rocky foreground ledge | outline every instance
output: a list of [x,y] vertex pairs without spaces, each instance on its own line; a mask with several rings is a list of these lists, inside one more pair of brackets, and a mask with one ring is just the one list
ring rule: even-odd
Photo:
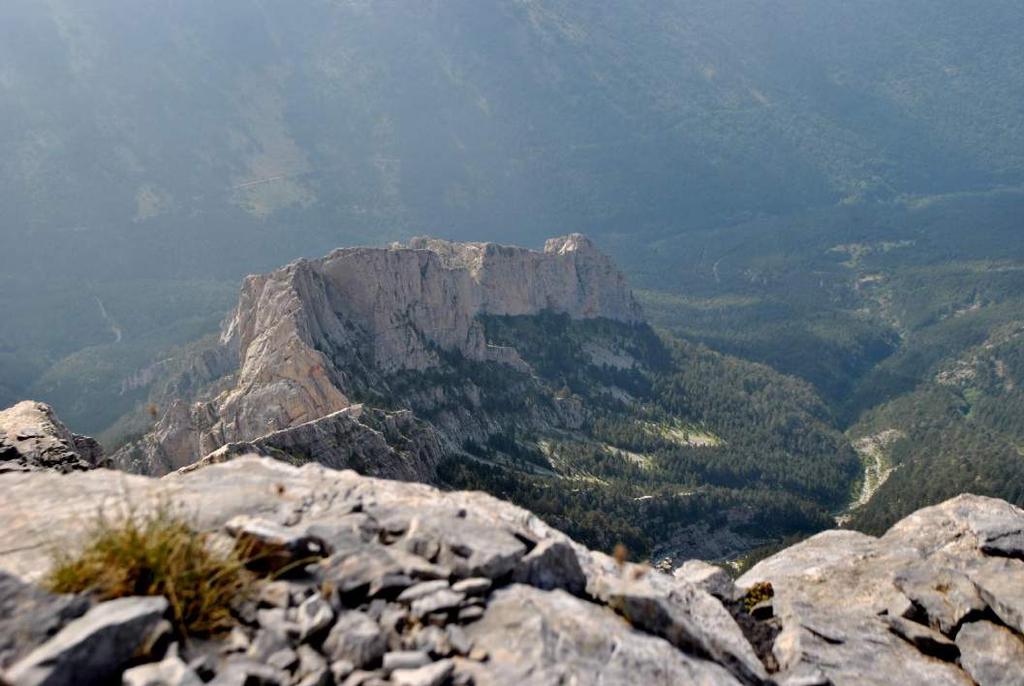
[[[0,667],[5,681],[15,685],[117,683],[135,685],[264,684],[315,686],[486,684],[852,684],[1021,684],[1024,663],[1024,512],[1001,501],[967,495],[918,512],[878,539],[848,531],[825,532],[760,563],[734,585],[720,570],[699,562],[687,563],[672,576],[585,549],[524,510],[480,493],[445,493],[424,485],[379,480],[313,465],[298,468],[266,458],[243,457],[182,474],[152,479],[103,470],[73,473],[29,472],[0,475]],[[53,548],[74,549],[97,513],[138,512],[169,501],[194,514],[198,526],[259,542],[283,558],[313,555],[320,559],[260,588],[258,598],[238,611],[239,626],[218,640],[169,643],[164,598],[126,598],[98,604],[86,597],[51,595],[32,585],[47,571]]]
[[73,434],[58,418],[50,406],[43,403],[32,401],[22,401],[0,412],[0,473],[45,470],[64,472],[86,470],[101,466],[111,466],[104,458],[102,449],[96,441],[90,437]]

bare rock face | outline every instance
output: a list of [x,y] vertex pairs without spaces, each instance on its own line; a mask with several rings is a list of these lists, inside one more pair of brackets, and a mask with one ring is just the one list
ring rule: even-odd
[[[157,479],[102,471],[0,475],[0,586],[6,584],[9,608],[30,613],[32,631],[23,632],[24,618],[0,623],[0,647],[7,646],[4,679],[16,685],[74,673],[81,683],[105,683],[127,668],[126,683],[167,672],[181,683],[236,683],[305,683],[556,684],[708,684],[959,685],[1020,683],[1024,650],[1021,615],[1024,562],[1015,555],[1001,555],[1024,524],[1024,512],[997,500],[965,495],[909,516],[879,539],[850,532],[825,532],[763,561],[738,581],[740,597],[731,589],[717,597],[702,587],[713,575],[696,564],[677,578],[645,566],[619,562],[577,544],[530,513],[482,493],[442,492],[426,485],[370,478],[311,464],[299,468],[274,459],[242,456]],[[254,536],[309,565],[261,588],[258,612],[241,618],[245,624],[213,644],[182,645],[183,654],[153,654],[127,664],[108,639],[130,630],[136,617],[107,602],[86,613],[88,603],[42,593],[26,585],[46,573],[49,545],[75,550],[92,515],[121,516],[130,506],[136,514],[170,503],[193,515],[197,526],[234,537]],[[151,623],[160,616],[158,609],[137,615]]]
[[358,378],[405,370],[422,370],[440,364],[440,351],[456,351],[470,360],[520,363],[511,351],[488,346],[477,315],[527,315],[549,310],[580,318],[604,317],[629,322],[639,321],[641,314],[620,272],[580,234],[550,241],[544,253],[497,245],[414,239],[408,247],[342,249],[316,261],[301,261],[267,275],[247,278],[237,310],[225,329],[225,342],[236,342],[242,360],[236,387],[220,403],[219,411],[226,434],[257,435],[269,426],[280,428],[313,419],[351,404],[347,397]]
[[[1024,527],[1024,511],[997,499],[965,495],[917,512],[894,525],[882,538],[876,538],[850,531],[826,531],[761,562],[736,582],[742,588],[769,582],[774,590],[773,611],[782,628],[772,650],[782,671],[779,682],[807,683],[808,675],[816,675],[810,683],[855,684],[891,684],[896,674],[902,684],[937,684],[1008,683],[1001,675],[1024,674],[1024,664],[1017,663],[1024,638],[1024,565],[1017,540]],[[990,623],[994,617],[1003,628],[998,630]]]
[[93,438],[74,434],[58,419],[52,409],[47,404],[31,401],[24,401],[0,412],[0,473],[11,471],[30,471],[40,469],[50,469],[63,472],[90,469],[105,465],[102,448]]
[[74,686],[78,684],[97,684],[114,682],[160,633],[165,633],[170,626],[162,619],[168,608],[168,601],[161,597],[125,597],[96,605],[82,616],[70,622],[49,640],[10,667],[6,675],[8,681],[19,686]]
[[0,671],[9,668],[17,659],[25,656],[36,646],[48,640],[67,623],[85,613],[90,608],[90,601],[84,597],[52,594],[0,571]]
[[272,273],[247,277],[242,287],[238,305],[223,327],[222,347],[237,352],[238,370],[220,395],[202,402],[172,402],[148,438],[114,457],[117,464],[156,474],[176,469],[228,443],[248,442],[291,427],[306,424],[351,406],[354,399],[386,385],[389,376],[408,371],[423,371],[443,365],[445,356],[454,354],[469,360],[509,365],[523,371],[530,370],[514,349],[488,344],[479,317],[487,315],[534,315],[548,311],[580,318],[606,318],[630,323],[641,322],[642,314],[620,271],[581,234],[549,240],[543,252],[488,243],[460,243],[420,238],[403,247],[342,249],[316,260],[300,260]]

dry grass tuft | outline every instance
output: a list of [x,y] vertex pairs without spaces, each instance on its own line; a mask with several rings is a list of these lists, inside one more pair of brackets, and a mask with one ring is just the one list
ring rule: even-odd
[[742,599],[743,605],[747,612],[752,612],[754,608],[760,603],[764,601],[771,600],[774,596],[774,590],[770,582],[758,582],[751,587]]
[[252,592],[253,577],[246,567],[246,555],[234,549],[218,550],[211,545],[209,535],[199,532],[184,518],[167,506],[160,506],[150,513],[141,516],[134,512],[116,522],[99,515],[81,551],[75,554],[59,551],[54,554],[54,563],[44,583],[51,591],[59,593],[89,593],[102,600],[135,595],[163,595],[169,600],[176,630],[183,635],[206,636],[226,630],[235,624],[231,608]]

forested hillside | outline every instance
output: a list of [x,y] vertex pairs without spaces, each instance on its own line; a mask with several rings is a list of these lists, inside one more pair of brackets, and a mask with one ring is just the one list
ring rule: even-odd
[[[697,498],[740,498],[766,509],[774,488],[808,500],[775,502],[820,526],[826,509],[839,508],[845,471],[824,473],[810,456],[829,450],[847,467],[854,445],[866,470],[853,524],[876,531],[915,507],[966,489],[1022,501],[1018,476],[1023,421],[1015,328],[1024,320],[1024,127],[1024,5],[1013,0],[862,0],[647,0],[613,3],[578,0],[447,0],[440,2],[313,0],[301,4],[255,1],[6,0],[0,11],[0,406],[28,396],[47,401],[78,431],[116,436],[110,425],[145,399],[178,347],[215,332],[243,276],[349,244],[380,244],[418,234],[532,245],[553,232],[584,231],[624,266],[652,321],[673,338],[668,354],[686,374],[653,374],[639,387],[651,412],[681,412],[714,427],[715,450],[671,450],[610,419],[596,428],[612,443],[652,450],[652,465],[673,482],[705,484]],[[658,521],[632,485],[618,502],[597,507]],[[556,345],[535,359],[558,370]],[[623,484],[646,483],[636,469],[616,476]],[[482,479],[468,463],[458,479]]]
[[[868,470],[867,505],[855,511],[852,524],[877,533],[916,508],[965,491],[994,495],[1024,504],[1020,477],[1024,472],[1019,358],[1024,320],[1024,244],[1020,239],[1024,194],[1009,191],[936,197],[872,208],[850,208],[825,214],[811,213],[784,222],[766,219],[672,239],[673,246],[656,245],[636,261],[636,279],[651,287],[642,293],[649,317],[672,332],[808,380],[824,398],[840,428],[844,428]],[[681,269],[671,270],[666,264],[673,254],[683,255]]]
[[[519,371],[463,364],[455,380],[412,375],[414,387],[394,390],[397,399],[413,397],[423,383],[448,387],[468,379],[480,388],[481,411],[492,412],[495,405],[511,412],[504,426],[513,427],[482,445],[466,444],[464,456],[452,455],[440,472],[445,482],[453,487],[485,490],[528,507],[555,525],[605,551],[623,542],[635,556],[735,558],[757,544],[812,532],[831,525],[831,512],[845,505],[860,464],[843,435],[832,427],[830,413],[809,384],[781,375],[764,366],[715,353],[702,346],[657,336],[647,325],[632,327],[608,321],[573,321],[564,316],[546,316],[488,318],[486,335],[491,343],[515,345],[549,395],[523,394]],[[551,403],[582,403],[591,417],[577,430],[545,435],[514,431],[517,416],[528,415],[534,407]],[[700,535],[714,529],[715,541]]]
[[[767,6],[752,0],[595,3],[584,0],[461,0],[421,3],[313,0],[299,7],[273,2],[129,2],[125,0],[10,0],[0,7],[0,249],[6,259],[0,285],[0,399],[45,395],[69,422],[91,432],[104,428],[112,415],[78,399],[74,375],[87,374],[96,393],[120,406],[123,381],[194,331],[210,332],[241,276],[350,243],[380,244],[415,233],[531,244],[553,231],[583,230],[624,258],[655,243],[673,266],[663,277],[675,280],[689,260],[689,236],[731,228],[799,225],[814,207],[813,231],[826,234],[857,210],[872,215],[880,204],[1022,183],[1024,138],[1018,125],[1024,70],[1019,33],[1024,9],[1010,0],[968,5],[952,0],[782,2]],[[834,348],[816,364],[815,377],[856,375],[892,344],[849,319],[847,337],[866,357],[847,362]],[[793,289],[815,281],[813,274],[791,274]],[[808,327],[828,328],[828,315],[817,312]],[[790,372],[806,355],[779,367]]]

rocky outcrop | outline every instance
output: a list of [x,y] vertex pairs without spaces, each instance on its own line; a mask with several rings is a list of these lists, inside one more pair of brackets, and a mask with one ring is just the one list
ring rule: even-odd
[[202,402],[189,407],[183,400],[171,405],[158,429],[137,442],[115,453],[114,460],[118,468],[132,473],[163,474],[177,470],[187,470],[231,459],[244,453],[270,456],[294,464],[317,462],[336,469],[351,468],[371,476],[418,481],[429,480],[442,455],[439,439],[433,428],[406,410],[390,412],[354,405],[311,421],[243,441],[226,442],[210,439],[207,446],[221,445],[196,461],[178,459],[178,454],[189,449],[194,442],[199,426],[210,427],[211,417],[201,413],[210,407]]
[[66,624],[82,615],[89,609],[91,604],[88,598],[77,596],[52,594],[0,571],[0,672],[10,667],[17,658],[28,654],[33,648],[46,642]]
[[416,419],[411,411],[387,412],[358,405],[347,408],[312,421],[275,432],[248,442],[228,443],[195,463],[182,468],[183,473],[246,454],[264,455],[295,464],[315,462],[334,469],[354,469],[365,475],[408,481],[428,481],[443,453],[437,436],[431,425]]
[[[774,644],[773,654],[784,672],[805,676],[813,683],[890,684],[897,673],[901,683],[972,684],[1018,683],[991,675],[1024,675],[1024,663],[1016,663],[1024,631],[1024,512],[1003,501],[965,495],[913,514],[892,527],[883,537],[875,538],[852,531],[827,531],[759,563],[737,581],[740,588],[768,582],[774,591],[773,609],[782,630]],[[985,649],[979,649],[981,636],[987,636]]]
[[[83,514],[117,516],[130,504],[136,514],[171,502],[194,516],[198,526],[257,543],[291,575],[263,585],[256,604],[239,610],[239,628],[215,641],[144,653],[151,662],[127,670],[125,684],[172,678],[172,683],[367,684],[829,684],[1014,684],[1021,673],[1024,512],[998,500],[967,496],[915,513],[878,539],[849,531],[826,532],[765,560],[734,584],[703,564],[690,564],[674,577],[641,565],[623,563],[582,547],[526,511],[480,493],[442,492],[424,485],[369,478],[312,464],[299,468],[276,460],[244,456],[158,479],[96,471],[63,475],[47,472],[1,476],[0,570],[31,582],[46,571],[50,544],[73,551],[89,521]],[[109,618],[137,614],[99,604],[77,620],[61,599],[20,593],[40,612],[54,607],[47,631],[9,645],[6,678],[16,684],[48,655],[47,665],[75,664],[88,645],[102,646],[118,670],[128,667],[103,640],[117,633]]]
[[490,362],[530,371],[514,349],[489,344],[479,317],[489,315],[534,315],[548,310],[578,318],[606,318],[629,323],[640,322],[642,314],[621,273],[585,237],[576,234],[548,241],[543,252],[488,243],[460,243],[416,238],[407,246],[341,249],[317,260],[300,260],[272,273],[247,277],[236,309],[225,324],[221,347],[237,353],[238,370],[220,394],[203,402],[171,402],[147,439],[114,456],[118,464],[148,467],[154,474],[177,469],[227,443],[252,441],[261,436],[316,420],[352,405],[355,398],[386,394],[390,378],[405,372],[419,372],[443,366],[451,355],[478,362]]
[[125,597],[98,604],[82,616],[71,621],[50,639],[12,665],[3,678],[17,686],[75,686],[79,684],[104,684],[116,682],[126,667],[153,648],[156,643],[169,634],[171,627],[163,617],[168,610],[168,601],[162,597]]
[[50,469],[63,472],[92,469],[105,464],[102,448],[93,438],[74,434],[57,418],[51,407],[43,403],[31,401],[23,401],[0,412],[0,473],[12,471],[30,471],[40,469]]

